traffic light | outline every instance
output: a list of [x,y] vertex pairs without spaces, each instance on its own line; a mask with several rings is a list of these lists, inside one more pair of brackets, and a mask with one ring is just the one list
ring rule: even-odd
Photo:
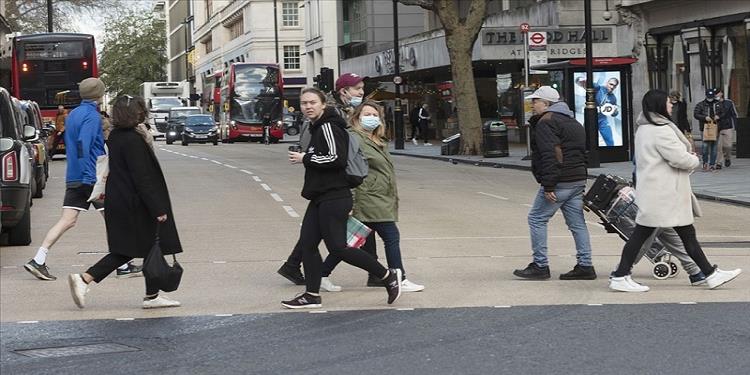
[[320,74],[318,82],[318,86],[322,91],[327,92],[331,92],[334,88],[334,84],[333,69],[325,67],[321,67]]

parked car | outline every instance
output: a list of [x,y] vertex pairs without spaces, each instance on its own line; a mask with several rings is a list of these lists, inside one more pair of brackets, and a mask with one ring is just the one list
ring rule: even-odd
[[21,101],[20,104],[26,115],[26,122],[23,124],[34,126],[37,136],[30,140],[33,149],[34,169],[34,177],[36,188],[33,194],[34,199],[43,197],[43,191],[45,188],[49,173],[49,162],[47,146],[49,131],[43,123],[41,112],[36,102],[30,101]]
[[27,245],[31,243],[31,207],[32,191],[31,186],[33,171],[31,149],[27,141],[36,137],[36,130],[33,126],[20,124],[15,108],[14,100],[6,90],[0,87],[0,174],[0,199],[2,203],[1,220],[1,231],[8,234],[8,244],[13,245]]
[[205,143],[210,142],[214,145],[218,145],[218,128],[211,115],[206,115],[200,114],[198,115],[190,115],[185,118],[185,125],[181,136],[182,140],[181,141],[182,145],[186,146],[190,143]]
[[187,116],[202,113],[201,108],[197,107],[174,107],[170,109],[167,123],[166,140],[166,144],[171,144],[176,140],[181,139],[183,130],[185,125],[185,120]]

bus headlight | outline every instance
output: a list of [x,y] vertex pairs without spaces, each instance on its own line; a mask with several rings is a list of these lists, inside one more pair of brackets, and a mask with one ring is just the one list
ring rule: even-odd
[[231,121],[230,122],[230,126],[235,129],[237,128],[236,123],[237,122],[233,120]]

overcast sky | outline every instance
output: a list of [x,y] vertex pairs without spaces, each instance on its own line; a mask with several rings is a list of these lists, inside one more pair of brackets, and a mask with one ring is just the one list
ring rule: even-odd
[[[97,45],[103,41],[104,28],[105,30],[104,21],[105,15],[112,15],[112,13],[82,11],[74,20],[74,24],[78,32],[94,35]],[[123,10],[132,9],[140,10],[146,12],[150,12],[153,6],[154,0],[121,0]],[[111,9],[115,12],[119,12],[119,9]],[[100,50],[101,46],[96,48]]]

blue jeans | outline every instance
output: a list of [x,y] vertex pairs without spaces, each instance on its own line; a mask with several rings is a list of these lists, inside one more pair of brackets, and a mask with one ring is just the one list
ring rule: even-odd
[[599,114],[598,123],[598,127],[599,133],[607,146],[614,146],[614,141],[613,136],[612,129],[609,125],[609,123],[606,116]]
[[583,183],[579,186],[573,186],[573,184],[563,187],[558,186],[555,190],[557,201],[551,202],[545,199],[543,186],[539,190],[528,216],[534,263],[542,267],[548,266],[547,223],[559,208],[562,212],[567,225],[573,236],[575,242],[577,263],[582,266],[591,266],[591,250],[589,234],[585,221],[583,210],[583,194],[585,187]]
[[[376,245],[375,232],[379,235],[384,243],[387,262],[389,268],[401,269],[404,276],[405,273],[402,262],[400,247],[400,232],[395,222],[365,222],[363,223],[373,230],[368,237],[366,242],[361,248],[369,254],[376,254]],[[323,265],[323,276],[327,278],[342,259],[330,253],[326,258]]]
[[716,164],[717,152],[717,141],[703,141],[702,146],[702,151],[703,163],[713,167]]

